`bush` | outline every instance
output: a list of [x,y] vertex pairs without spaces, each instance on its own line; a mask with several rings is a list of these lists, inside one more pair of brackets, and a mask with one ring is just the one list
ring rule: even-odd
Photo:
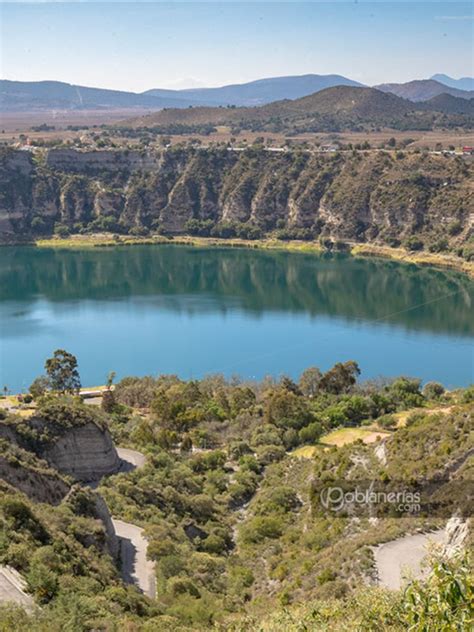
[[218,555],[226,551],[226,543],[223,538],[215,534],[211,534],[202,542],[200,548],[208,553]]
[[443,385],[437,382],[428,382],[424,387],[422,392],[424,397],[427,399],[438,399],[445,393],[445,389]]
[[461,403],[469,403],[474,402],[474,385],[468,387],[463,393],[461,397]]
[[412,251],[418,251],[423,250],[424,246],[423,242],[417,238],[413,236],[412,236],[405,240],[404,245],[407,250]]
[[433,253],[444,252],[442,251],[447,251],[449,248],[448,240],[444,238],[436,241],[429,245],[428,250]]
[[467,555],[463,558],[455,558],[451,560],[436,560],[430,575],[425,582],[415,581],[409,585],[403,596],[403,619],[408,629],[417,631],[428,630],[466,630],[471,628],[472,620],[472,605],[474,597],[474,587],[472,581],[472,572]]
[[190,579],[184,578],[174,578],[169,581],[168,587],[171,594],[175,595],[188,594],[193,597],[199,598],[201,596],[200,592],[194,583]]
[[309,443],[314,444],[318,442],[323,432],[322,425],[318,422],[313,422],[299,431],[299,439],[301,443]]
[[382,427],[383,428],[390,429],[395,427],[396,425],[396,420],[393,415],[388,414],[381,417],[377,420],[378,425]]
[[247,522],[241,529],[241,537],[244,543],[258,543],[268,538],[273,539],[279,538],[283,532],[283,523],[281,518],[273,516],[257,516]]
[[283,459],[286,453],[284,447],[276,445],[268,445],[257,448],[257,455],[259,463],[263,465],[267,465],[274,462],[277,462]]
[[69,228],[65,225],[61,224],[55,224],[54,230],[54,234],[61,238],[65,238],[69,236],[70,232]]
[[58,576],[44,565],[40,563],[35,563],[32,567],[26,577],[29,590],[31,591],[37,601],[41,604],[45,604],[55,597],[59,589],[59,585]]

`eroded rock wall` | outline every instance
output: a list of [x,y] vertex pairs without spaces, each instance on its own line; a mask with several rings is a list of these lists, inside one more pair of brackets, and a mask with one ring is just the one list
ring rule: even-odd
[[188,220],[210,221],[214,225],[224,222],[251,223],[265,233],[278,228],[310,228],[315,235],[334,239],[388,243],[409,237],[447,238],[451,245],[462,244],[472,235],[474,219],[474,163],[467,159],[428,154],[376,152],[344,152],[328,155],[297,151],[278,153],[252,149],[242,152],[214,149],[171,148],[167,150],[145,152],[124,150],[82,151],[70,149],[41,150],[37,152],[2,150],[0,157],[0,231],[3,235],[48,234],[58,222],[74,230],[116,230],[120,232],[160,230],[176,233],[185,232]]

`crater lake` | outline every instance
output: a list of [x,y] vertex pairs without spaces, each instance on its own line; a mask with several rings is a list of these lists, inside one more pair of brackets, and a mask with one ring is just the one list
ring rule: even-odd
[[0,252],[1,293],[0,298],[1,341],[0,356],[0,384],[15,392],[26,390],[34,378],[43,373],[44,362],[56,348],[66,349],[77,356],[83,386],[103,384],[109,371],[116,370],[118,379],[127,375],[176,374],[186,379],[212,373],[240,376],[245,379],[286,374],[296,378],[308,366],[318,366],[324,371],[338,361],[357,360],[362,371],[361,379],[408,375],[442,382],[447,388],[467,385],[473,381],[474,320],[473,316],[474,282],[462,274],[385,260],[337,255],[320,255],[242,248],[201,248],[168,244],[74,250],[27,247],[1,247]]

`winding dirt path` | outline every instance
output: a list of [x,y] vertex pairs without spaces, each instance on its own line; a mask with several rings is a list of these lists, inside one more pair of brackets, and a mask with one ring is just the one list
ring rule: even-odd
[[113,518],[112,521],[117,535],[119,539],[120,549],[122,578],[127,583],[135,584],[143,593],[150,597],[155,597],[156,590],[155,573],[154,563],[147,559],[147,552],[148,542],[143,534],[143,529],[135,525]]
[[33,610],[35,605],[32,597],[25,592],[25,582],[19,573],[12,568],[7,566],[0,566],[0,603],[4,603],[13,602],[23,607],[28,611]]
[[378,577],[378,583],[388,589],[398,590],[403,587],[407,580],[424,577],[423,561],[426,557],[431,544],[446,544],[446,535],[444,529],[429,533],[410,535],[388,542],[373,548]]
[[[143,536],[144,530],[135,525],[112,517],[112,521],[117,536],[119,540],[122,578],[127,583],[135,584],[143,593],[150,597],[155,597],[156,590],[155,567],[154,563],[147,559],[148,540]],[[117,452],[122,462],[121,472],[125,472],[142,468],[146,462],[146,456],[135,450],[124,448],[117,448]]]
[[139,469],[143,467],[146,462],[146,458],[144,454],[135,450],[124,448],[115,448],[123,464],[121,471],[130,471],[134,469]]

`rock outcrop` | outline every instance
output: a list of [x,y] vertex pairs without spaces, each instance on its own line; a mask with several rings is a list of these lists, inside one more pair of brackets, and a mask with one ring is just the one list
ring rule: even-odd
[[95,481],[105,476],[118,472],[120,468],[120,460],[108,430],[99,429],[93,422],[86,425],[72,429],[66,432],[53,443],[43,450],[41,456],[53,467],[63,473],[71,476],[75,479],[84,482]]
[[33,454],[14,445],[4,439],[0,439],[0,479],[27,495],[32,501],[58,505],[70,491],[70,484],[55,470],[50,467],[46,462],[39,459]]
[[34,454],[60,473],[82,482],[96,481],[105,476],[113,474],[120,470],[121,462],[109,432],[98,413],[85,406],[66,406],[59,401],[54,402],[34,416],[26,420],[13,418],[0,421],[0,437]]
[[447,240],[452,248],[464,244],[472,234],[474,219],[474,163],[466,159],[427,154],[376,152],[321,154],[299,151],[277,153],[253,149],[241,152],[229,151],[225,148],[171,148],[167,150],[145,151],[120,150],[82,151],[70,149],[35,150],[35,154],[3,148],[0,153],[0,231],[2,239],[50,233],[58,223],[74,231],[86,228],[91,231],[142,232],[159,230],[171,233],[188,232],[190,219],[200,223],[207,222],[205,230],[215,228],[223,237],[222,224],[243,224],[257,229],[263,234],[273,230],[306,231],[313,237],[394,245],[412,236],[430,241]]

